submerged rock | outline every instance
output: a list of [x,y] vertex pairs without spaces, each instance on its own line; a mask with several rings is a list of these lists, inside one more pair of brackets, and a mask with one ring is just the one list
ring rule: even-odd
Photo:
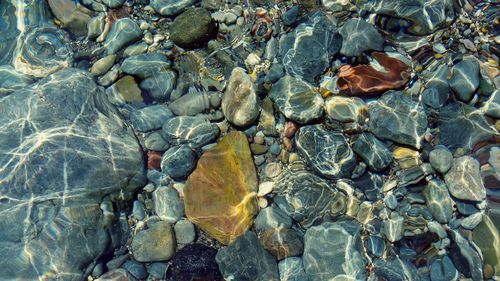
[[189,9],[176,17],[170,28],[170,39],[176,44],[184,48],[192,48],[201,46],[214,36],[217,31],[217,27],[212,19],[209,11],[203,8],[192,8],[194,9]]
[[451,168],[445,176],[445,181],[451,195],[459,199],[471,201],[482,201],[486,196],[486,190],[483,184],[479,169],[480,167],[479,162],[473,158],[468,156],[464,156],[454,160]]
[[493,269],[493,276],[500,276],[500,215],[497,210],[489,212],[491,213],[483,215],[482,222],[474,229],[472,233],[473,241],[478,247],[481,251],[483,259],[485,265],[490,265]]
[[164,153],[162,157],[161,168],[163,172],[173,178],[184,178],[188,176],[191,171],[195,168],[196,162],[196,155],[191,148],[187,145],[178,145],[180,146],[175,146],[169,149]]
[[375,50],[380,51],[383,49],[384,39],[373,25],[363,20],[359,19],[348,19],[344,24],[339,30],[342,37],[342,48],[340,51],[340,53],[348,57],[361,56],[363,52],[370,50]]
[[87,24],[91,19],[89,15],[84,11],[87,9],[82,9],[82,6],[79,5],[72,0],[47,0],[48,5],[49,5],[51,10],[55,17],[59,20],[69,29],[77,36],[87,35]]
[[0,42],[0,65],[10,64],[17,44],[17,39],[20,33],[17,27],[16,7],[9,1],[0,1],[0,28],[2,35]]
[[17,72],[12,66],[6,65],[8,66],[0,66],[0,95],[7,94],[19,89],[21,89],[34,82],[33,81],[30,76]]
[[392,161],[392,154],[386,146],[380,141],[370,133],[362,133],[354,140],[353,147],[354,152],[359,155],[370,168],[375,171],[380,171],[386,168]]
[[483,265],[479,254],[471,245],[467,239],[463,237],[460,233],[454,230],[450,230],[450,236],[453,242],[450,249],[450,256],[459,271],[474,281],[478,281],[483,280]]
[[437,109],[442,107],[447,101],[451,94],[451,89],[449,85],[448,78],[450,71],[448,65],[440,65],[432,74],[427,80],[425,86],[426,89],[422,92],[422,102],[427,105],[433,108]]
[[137,131],[141,132],[145,132],[154,130],[162,128],[162,125],[168,120],[173,117],[173,114],[167,105],[163,104],[158,104],[146,107],[140,109],[131,111],[130,120],[132,125]]
[[176,253],[173,258],[173,280],[189,280],[212,281],[223,281],[223,279],[215,259],[217,252],[215,249],[201,244],[196,243],[187,245],[177,252]]
[[479,85],[480,80],[479,77],[479,64],[477,60],[473,57],[468,57],[463,60],[454,66],[451,70],[452,75],[449,81],[450,86],[456,94],[457,98],[463,102],[469,102],[472,98],[475,92]]
[[356,122],[359,120],[364,118],[364,112],[367,108],[363,100],[359,98],[351,97],[336,96],[332,96],[327,99],[325,103],[325,110],[329,117],[335,120],[342,122]]
[[108,34],[104,43],[104,47],[107,51],[108,55],[117,53],[120,50],[130,44],[138,40],[142,35],[142,31],[136,23],[132,19],[128,18],[123,18],[114,22]]
[[289,257],[279,262],[278,266],[279,270],[280,277],[280,281],[300,281],[307,280],[307,276],[304,269],[302,258],[298,257]]
[[187,7],[194,4],[197,0],[151,0],[150,4],[156,12],[162,15],[167,16],[171,16],[176,15],[180,13]]
[[429,153],[429,161],[433,168],[435,169],[442,174],[445,174],[451,167],[453,160],[453,156],[451,152],[447,149],[445,148],[436,148]]
[[135,235],[132,241],[131,248],[135,260],[142,262],[165,261],[171,258],[174,254],[176,245],[174,232],[171,223],[160,221],[155,223],[147,229],[141,231]]
[[241,67],[237,67],[232,70],[231,75],[227,83],[226,89],[222,98],[221,108],[227,120],[233,124],[240,127],[249,126],[257,120],[260,108],[255,86],[249,75]]
[[199,148],[215,140],[219,135],[220,131],[217,125],[211,123],[207,120],[201,117],[180,116],[178,117],[174,117],[168,120],[164,125],[162,131],[166,141],[172,144],[188,144],[194,148]]
[[431,179],[428,183],[423,192],[426,200],[426,204],[433,216],[438,222],[443,223],[448,223],[453,216],[453,211],[452,207],[453,202],[449,195],[447,186],[442,180],[438,179]]
[[171,63],[165,55],[161,53],[156,52],[154,53],[148,53],[131,56],[125,59],[121,65],[122,72],[132,75],[137,76],[143,79],[156,76],[161,74],[161,73],[169,70]]
[[171,94],[175,87],[177,79],[177,73],[171,70],[164,70],[143,80],[139,85],[141,89],[146,90],[153,99],[157,101],[164,101],[169,99]]
[[425,280],[420,273],[416,267],[412,264],[402,259],[398,258],[395,258],[387,260],[378,259],[373,263],[375,268],[375,275],[382,280],[389,280],[412,281],[416,281]]
[[168,222],[173,223],[177,222],[184,214],[184,205],[182,200],[179,196],[178,192],[171,186],[158,186],[153,193],[154,209],[159,218],[163,220]]

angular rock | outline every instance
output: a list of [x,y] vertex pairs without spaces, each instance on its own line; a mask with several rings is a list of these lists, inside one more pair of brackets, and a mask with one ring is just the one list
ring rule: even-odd
[[500,276],[500,219],[500,215],[497,211],[493,211],[489,214],[483,215],[482,222],[473,230],[472,235],[473,241],[481,251],[483,259],[485,265],[490,265],[493,269],[493,276]]
[[274,206],[273,206],[262,209],[257,216],[254,223],[257,233],[261,233],[269,229],[280,228],[290,228],[292,225],[292,221],[290,217],[285,213],[281,209]]
[[491,95],[491,96],[483,105],[480,110],[486,115],[487,115],[493,118],[500,119],[500,90],[495,90]]
[[404,218],[401,216],[396,216],[396,217],[388,219],[383,222],[383,233],[387,240],[394,243],[395,242],[400,240],[403,236],[403,228]]
[[[176,17],[170,28],[170,39],[176,44],[184,48],[192,48],[201,46],[215,35],[217,31],[217,28],[213,20],[209,11],[203,8],[191,8],[193,9],[188,9]],[[186,2],[185,0],[180,2]]]
[[303,240],[301,235],[295,231],[291,229],[285,228],[279,228],[275,229],[269,229],[263,232],[259,237],[259,239],[265,249],[279,260],[289,257],[294,256],[300,256],[303,251]]
[[307,276],[305,273],[302,260],[300,257],[289,257],[279,262],[278,266],[279,270],[280,277],[280,281],[300,281],[307,280]]
[[447,149],[445,148],[436,148],[429,153],[429,161],[433,168],[435,169],[442,174],[444,174],[450,170],[453,160],[453,156],[451,152]]
[[127,270],[122,268],[118,268],[107,272],[98,278],[98,280],[103,281],[136,281],[137,279],[130,274]]
[[456,198],[471,201],[482,201],[486,196],[486,191],[480,175],[479,162],[474,158],[467,156],[462,156],[462,157],[454,159],[452,166],[444,178],[450,194]]
[[168,186],[159,186],[153,193],[154,207],[155,213],[163,220],[172,223],[174,223],[180,219],[184,214],[184,206],[183,202],[175,188]]
[[437,258],[430,264],[429,269],[430,273],[430,277],[432,281],[456,281],[460,279],[460,274],[449,257],[445,255]]
[[194,4],[197,0],[151,0],[150,4],[156,12],[164,16],[171,16],[176,15],[180,13],[187,7]]
[[171,70],[166,70],[158,73],[143,80],[140,84],[140,88],[148,92],[153,99],[157,101],[164,101],[169,99],[172,92],[175,87],[177,79],[177,73]]
[[215,259],[217,252],[215,249],[201,244],[196,243],[187,245],[177,252],[176,253],[173,258],[173,280],[189,280],[212,281],[223,281],[222,275],[219,269]]
[[470,101],[479,85],[480,80],[479,75],[479,64],[474,57],[466,57],[466,58],[454,66],[451,70],[452,75],[449,81],[450,86],[456,94],[458,99],[459,100],[466,103]]
[[375,50],[380,51],[383,49],[384,39],[373,25],[363,20],[359,19],[348,19],[344,24],[339,30],[340,35],[342,36],[342,46],[340,53],[345,56],[350,57],[361,56],[363,52],[371,50]]
[[102,1],[107,7],[112,8],[118,8],[122,6],[125,1],[126,0],[102,0]]
[[176,241],[179,245],[186,245],[191,243],[195,240],[196,236],[195,228],[194,226],[189,220],[185,219],[180,219],[174,226]]
[[342,122],[355,122],[359,120],[363,115],[363,111],[367,109],[363,100],[362,99],[353,97],[354,98],[339,96],[332,96],[327,99],[325,103],[325,110],[329,117],[335,120]]
[[164,104],[158,104],[150,106],[144,108],[132,111],[130,116],[130,120],[133,126],[137,131],[141,132],[145,132],[160,129],[164,123],[168,120],[173,117],[173,114],[168,106]]
[[180,146],[175,146],[169,149],[164,153],[162,157],[161,166],[162,172],[168,175],[173,178],[184,178],[188,176],[191,171],[195,168],[196,162],[196,155],[191,148],[187,145],[178,145]]
[[133,238],[131,245],[131,249],[135,260],[141,262],[164,261],[169,260],[175,252],[176,245],[174,233],[170,223],[163,221],[158,221],[148,228],[137,233]]
[[395,258],[387,260],[378,259],[374,261],[375,273],[376,277],[382,280],[390,280],[411,281],[415,281],[428,280],[423,278],[421,274],[416,267],[412,264],[402,259],[398,258]]
[[221,108],[227,120],[234,125],[242,127],[248,126],[254,123],[258,117],[260,108],[259,101],[256,91],[256,87],[250,77],[243,68],[237,67],[232,70],[231,75],[227,83],[226,89],[222,98]]
[[87,25],[91,18],[86,12],[84,8],[71,0],[48,0],[47,2],[49,5],[51,10],[55,17],[59,20],[77,36],[86,35],[87,31]]
[[362,160],[374,171],[380,171],[386,168],[392,161],[392,154],[385,145],[370,133],[362,133],[354,140],[352,148],[355,153],[359,155]]
[[422,102],[427,105],[433,108],[437,109],[442,107],[447,101],[451,94],[451,89],[449,85],[448,78],[450,71],[448,65],[440,65],[434,73],[432,73],[432,76],[427,79],[425,85],[426,89],[422,92]]
[[219,135],[220,131],[217,125],[211,123],[207,120],[201,117],[181,116],[177,117],[174,117],[168,120],[164,125],[162,131],[166,141],[173,145],[180,144],[188,144],[194,148],[199,148],[215,140]]
[[367,200],[375,201],[381,198],[383,189],[384,182],[384,178],[380,175],[375,173],[365,172],[364,174],[355,179],[354,178],[354,183],[357,188],[363,191],[364,195],[365,195]]
[[448,223],[453,216],[453,211],[452,206],[453,202],[449,195],[447,186],[442,180],[438,179],[431,179],[428,183],[423,192],[426,200],[426,204],[433,216],[438,222],[443,223]]
[[257,210],[257,203],[255,197],[258,188],[256,172],[246,136],[240,132],[231,132],[223,138],[218,144],[204,152],[198,162],[196,169],[188,178],[184,192],[184,200],[187,218],[211,236],[223,244],[227,244],[234,240],[246,231],[253,224],[253,217]]
[[132,19],[128,18],[122,18],[114,22],[108,34],[104,43],[104,47],[107,51],[108,55],[117,53],[120,50],[126,46],[140,39],[142,35],[142,31],[136,23]]
[[124,60],[121,65],[122,72],[132,75],[145,79],[150,77],[154,77],[168,70],[171,64],[167,57],[161,53],[146,53],[129,57]]
[[298,152],[315,171],[326,178],[336,179],[349,176],[354,169],[356,160],[354,154],[342,133],[329,131],[318,125],[308,125],[300,128],[295,137]]
[[[106,90],[107,94],[111,97],[109,98],[114,105],[121,106],[125,105],[128,102],[142,102],[143,100],[140,89],[139,89],[135,80],[132,76],[126,75],[119,79],[119,80]],[[138,124],[145,125],[147,124],[142,124],[143,121],[138,120]],[[139,114],[139,118],[143,118],[140,113]],[[146,110],[147,113],[152,113],[148,111],[150,110]]]
[[319,93],[315,90],[313,86],[303,80],[289,76],[283,76],[277,83],[273,85],[269,93],[269,96],[284,116],[292,120],[301,123],[307,123],[322,116],[323,112],[323,100]]

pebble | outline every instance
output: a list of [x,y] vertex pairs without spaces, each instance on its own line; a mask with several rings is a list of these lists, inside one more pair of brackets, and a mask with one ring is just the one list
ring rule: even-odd
[[[192,48],[201,46],[207,42],[213,37],[217,30],[209,11],[203,8],[190,8],[185,11],[176,17],[170,28],[170,40],[181,47],[186,48]],[[195,0],[186,0],[192,2]],[[180,3],[187,2],[184,0]],[[196,21],[192,21],[195,17]],[[162,1],[169,1],[167,0],[159,0]],[[173,2],[172,0],[168,2]]]
[[112,26],[105,40],[104,45],[108,55],[116,53],[124,47],[138,40],[142,36],[142,32],[139,26],[132,20],[128,18],[123,18],[116,21]]
[[453,156],[451,152],[446,148],[436,148],[429,153],[429,161],[433,168],[435,169],[442,174],[444,174],[450,170],[453,160]]
[[145,267],[142,263],[135,261],[131,260],[127,260],[122,266],[122,268],[126,269],[131,275],[138,279],[143,279],[147,278],[148,274]]
[[192,5],[197,1],[195,0],[151,0],[150,3],[151,7],[158,13],[164,16],[171,16],[176,15],[180,13],[187,7]]
[[105,74],[113,65],[116,59],[116,55],[112,54],[114,55],[109,55],[100,59],[93,64],[91,70],[90,68],[90,73],[95,76],[99,76]]
[[363,52],[371,50],[375,50],[382,51],[384,43],[384,39],[375,27],[369,23],[361,19],[348,19],[344,24],[339,30],[342,37],[342,46],[340,53],[348,57],[352,57],[361,56]]
[[168,106],[164,104],[156,104],[136,110],[131,111],[130,120],[132,125],[137,131],[142,132],[146,132],[154,130],[161,129],[165,121],[173,117],[173,114]]
[[171,224],[163,221],[160,221],[153,224],[149,229],[141,231],[134,236],[132,241],[131,248],[135,260],[142,262],[165,261],[171,258],[174,254],[176,245],[175,242],[175,238]]
[[231,75],[227,83],[226,89],[222,98],[221,108],[227,120],[234,125],[241,127],[245,127],[254,123],[257,119],[260,111],[259,100],[256,91],[256,87],[248,74],[241,68],[237,67],[232,70]]
[[278,265],[280,277],[280,281],[300,281],[307,280],[308,277],[305,273],[302,259],[299,257],[289,257],[279,262]]
[[262,182],[259,184],[259,188],[258,191],[257,196],[263,196],[268,194],[272,192],[273,190],[274,183],[272,182],[266,181],[268,182]]
[[174,227],[176,239],[176,242],[181,246],[180,248],[185,245],[192,243],[195,240],[196,236],[195,229],[194,225],[188,220],[186,219],[182,219],[175,223]]
[[179,196],[178,192],[172,187],[168,186],[159,186],[153,193],[154,206],[154,210],[157,215],[163,220],[172,223],[174,223],[180,219],[184,214],[184,205],[182,200]]
[[284,212],[279,208],[272,206],[261,210],[255,219],[254,223],[257,233],[261,233],[269,229],[284,228],[290,228],[292,225],[292,219]]
[[482,179],[480,175],[479,162],[474,158],[467,156],[463,156],[454,160],[451,168],[445,176],[445,181],[451,195],[459,199],[473,201],[480,201],[484,199],[486,195],[486,191],[483,185]]
[[161,161],[161,168],[162,172],[173,178],[178,179],[186,178],[194,169],[196,164],[196,155],[191,148],[187,145],[177,145],[179,146],[174,146],[167,150],[163,155]]
[[478,87],[480,82],[479,77],[479,65],[476,59],[472,57],[466,57],[466,58],[454,66],[451,71],[452,75],[449,81],[450,86],[456,94],[459,100],[465,102],[469,102],[472,98],[474,93]]

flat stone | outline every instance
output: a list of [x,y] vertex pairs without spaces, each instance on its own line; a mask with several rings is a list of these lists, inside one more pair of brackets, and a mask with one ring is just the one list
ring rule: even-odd
[[[217,33],[217,27],[212,19],[209,11],[203,8],[190,8],[185,11],[176,17],[170,28],[170,39],[176,44],[184,48],[189,48],[200,47],[211,39]],[[187,1],[179,1],[183,3]]]
[[141,38],[142,34],[142,31],[139,27],[134,21],[129,18],[123,18],[114,22],[108,34],[104,43],[104,47],[107,51],[108,55],[117,53],[118,51]]
[[440,65],[426,80],[425,89],[422,93],[422,102],[427,105],[433,108],[437,109],[442,107],[446,102],[451,95],[451,89],[449,85],[448,79],[450,70],[447,65]]
[[170,68],[171,63],[165,55],[161,53],[146,53],[128,57],[122,62],[121,66],[122,72],[144,79],[158,75]]
[[472,235],[473,241],[481,251],[481,252],[485,266],[487,264],[493,266],[493,276],[500,276],[500,222],[500,215],[497,211],[493,211],[489,214],[483,215],[482,222],[473,230]]
[[191,148],[187,145],[178,145],[180,146],[175,146],[169,149],[163,154],[161,164],[162,173],[163,172],[173,178],[186,178],[189,174],[195,168],[196,162],[196,155]]
[[175,252],[176,245],[174,232],[170,223],[164,221],[160,221],[155,223],[147,229],[139,232],[133,237],[131,248],[135,260],[142,262],[163,261],[169,260]]
[[174,223],[180,219],[184,214],[184,206],[183,202],[175,188],[168,186],[158,186],[153,193],[154,207],[155,213],[163,220],[172,223]]
[[359,19],[348,19],[344,24],[339,30],[340,35],[342,36],[342,46],[340,53],[345,56],[350,57],[361,56],[363,52],[371,50],[375,50],[380,51],[383,49],[384,42],[383,38],[374,26],[367,22],[363,20]]
[[450,86],[456,94],[458,100],[465,102],[469,102],[472,98],[475,92],[479,85],[480,80],[479,77],[479,64],[474,57],[466,57],[466,58],[454,66],[451,70],[452,75],[449,81]]
[[392,161],[392,154],[386,146],[380,141],[376,137],[369,133],[363,133],[358,136],[355,139],[352,146],[353,151],[367,164],[369,168],[375,171],[380,171],[386,168]]
[[113,65],[116,59],[116,55],[112,54],[114,55],[109,55],[102,58],[98,60],[93,64],[91,70],[90,68],[90,72],[95,76],[98,76],[106,73]]
[[107,272],[99,277],[99,281],[136,281],[137,279],[132,276],[126,269],[120,268],[118,269],[114,269],[110,271]]
[[6,65],[4,66],[0,66],[0,96],[3,95],[8,94],[25,87],[34,82],[31,77],[18,72],[11,66]]
[[195,240],[196,236],[195,228],[194,226],[189,220],[185,219],[180,219],[174,226],[176,241],[179,245],[186,245],[191,243]]
[[47,2],[51,10],[55,17],[63,23],[65,27],[69,28],[76,36],[86,35],[87,31],[87,25],[90,20],[90,16],[86,13],[85,9],[73,1],[71,0],[48,0]]
[[358,189],[362,190],[367,200],[374,201],[381,199],[382,195],[383,187],[384,183],[384,179],[381,175],[369,172],[365,172],[365,173],[354,180],[354,184]]
[[119,106],[123,105],[128,102],[142,102],[143,100],[140,89],[139,89],[135,80],[132,76],[126,75],[121,78],[106,91],[110,91],[110,95],[111,95],[110,99],[114,104]]
[[453,242],[450,248],[450,256],[457,269],[467,277],[471,278],[474,281],[478,281],[483,280],[483,264],[481,258],[479,254],[471,245],[466,238],[465,238],[458,232],[454,230],[450,230],[450,236]]
[[[220,106],[220,94],[217,92],[189,92],[169,104],[169,106],[176,115],[181,116],[192,116],[209,111],[211,108]],[[214,107],[212,104],[218,105]]]
[[144,146],[149,150],[158,151],[166,151],[169,147],[169,145],[160,132],[161,131],[156,131],[151,133],[146,137]]
[[256,92],[256,88],[250,77],[243,68],[237,67],[232,70],[231,75],[227,83],[226,89],[222,98],[221,108],[227,120],[234,125],[242,127],[248,126],[254,123],[257,119],[260,111],[259,100]]
[[198,243],[194,243],[185,246],[174,255],[173,260],[173,280],[192,280],[223,281],[222,275],[219,269],[215,259],[217,252],[215,249]]
[[429,161],[433,168],[435,169],[442,174],[444,174],[450,170],[453,160],[453,156],[451,152],[447,149],[445,148],[436,148],[429,153]]
[[483,185],[482,179],[480,175],[479,162],[474,158],[468,156],[464,156],[454,159],[451,169],[445,176],[445,181],[451,195],[459,199],[471,201],[482,201],[486,196],[486,191]]
[[131,275],[140,280],[146,279],[148,277],[148,273],[146,270],[145,266],[141,263],[131,260],[127,260],[122,266],[122,268],[126,269]]
[[335,120],[342,122],[357,122],[361,118],[363,114],[363,110],[368,110],[363,100],[359,98],[354,97],[332,96],[327,99],[325,103],[325,110],[329,117]]
[[354,154],[342,133],[338,132],[329,131],[318,125],[308,125],[300,128],[295,137],[296,146],[299,153],[306,161],[310,165],[314,171],[327,178],[336,179],[349,176],[354,169],[356,160]]
[[180,13],[187,7],[194,4],[197,0],[151,0],[150,4],[156,12],[162,15],[167,16],[171,16],[176,15]]
[[140,132],[146,132],[154,130],[161,129],[166,120],[168,120],[173,117],[173,114],[168,106],[164,104],[156,104],[136,110],[131,111],[130,120],[134,129]]
[[280,277],[280,281],[300,281],[307,280],[307,276],[304,270],[302,258],[298,257],[289,257],[279,262],[278,265]]
[[269,93],[269,96],[283,115],[292,120],[302,124],[307,123],[322,116],[323,112],[323,100],[319,93],[315,90],[313,86],[299,78],[295,78],[291,76],[283,76],[277,83],[273,84]]
[[460,274],[449,257],[445,255],[437,258],[430,264],[429,268],[430,276],[431,280],[436,281],[456,281],[460,279]]
[[220,131],[217,125],[211,123],[207,120],[201,117],[181,116],[177,117],[174,117],[168,120],[164,125],[162,130],[164,138],[172,145],[183,144],[187,144],[194,148],[199,148],[216,140],[219,135]]
[[196,169],[188,178],[184,192],[184,200],[187,218],[211,236],[224,244],[228,244],[244,233],[253,223],[253,217],[257,210],[257,202],[255,198],[258,186],[256,172],[246,136],[240,132],[231,132],[223,138],[218,144],[204,152],[198,162]]
[[448,189],[446,185],[442,180],[438,179],[433,179],[428,181],[428,183],[423,192],[423,194],[426,200],[426,204],[433,216],[438,222],[443,223],[448,223],[453,216],[453,202],[448,192]]
[[382,238],[378,236],[370,235],[366,241],[365,239],[365,245],[366,249],[371,255],[376,257],[380,257],[384,254],[385,246],[385,240]]

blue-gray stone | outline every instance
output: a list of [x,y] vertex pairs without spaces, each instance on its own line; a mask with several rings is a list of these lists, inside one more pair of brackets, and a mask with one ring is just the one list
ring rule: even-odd
[[142,79],[144,79],[158,75],[168,70],[169,70],[171,63],[168,59],[164,54],[155,52],[156,53],[148,53],[131,56],[125,59],[121,65],[121,70],[125,73],[139,77]]
[[367,22],[361,19],[348,19],[344,24],[339,30],[339,32],[342,37],[342,46],[340,53],[347,57],[351,57],[360,56],[366,51],[375,50],[379,51],[383,49],[384,39],[374,26]]
[[143,203],[137,200],[135,200],[133,204],[133,215],[136,219],[141,220],[143,220],[145,217],[145,208]]
[[268,229],[280,228],[290,228],[292,225],[292,219],[284,212],[281,209],[274,206],[270,206],[259,211],[258,215],[255,219],[254,223],[257,233],[260,233]]
[[447,235],[446,231],[443,226],[439,223],[435,221],[430,221],[429,223],[428,221],[427,227],[428,227],[430,232],[435,233],[442,239],[447,237]]
[[403,236],[403,230],[404,218],[401,216],[396,216],[383,221],[383,227],[382,231],[387,240],[394,243],[395,242],[400,240]]
[[292,6],[291,8],[284,13],[282,14],[281,18],[283,21],[285,25],[289,25],[289,26],[295,23],[297,20],[300,13],[300,11],[299,6]]
[[180,197],[176,189],[170,186],[159,186],[153,193],[154,206],[155,212],[162,220],[172,223],[174,223],[180,219],[184,214],[184,205],[183,201]]
[[131,275],[138,279],[146,279],[148,275],[148,271],[147,273],[145,266],[143,264],[136,261],[131,260],[127,260],[122,266],[122,268],[126,269]]
[[426,200],[426,204],[435,220],[441,223],[447,223],[452,218],[453,214],[453,202],[449,194],[448,189],[445,183],[440,179],[431,179],[423,190],[423,194]]
[[449,81],[450,86],[456,94],[458,100],[466,103],[470,101],[479,85],[480,80],[479,75],[479,64],[476,58],[472,57],[466,57],[466,58],[454,66],[451,70],[452,75]]
[[110,8],[117,8],[122,6],[125,1],[126,0],[102,0],[103,3]]
[[426,280],[414,265],[408,262],[398,258],[393,259],[387,260],[377,259],[373,264],[375,268],[375,274],[380,280],[403,281],[415,281]]
[[162,131],[165,138],[171,145],[182,144],[188,144],[194,148],[199,148],[214,141],[218,138],[220,131],[217,125],[211,123],[202,117],[180,116],[176,117],[173,117],[164,124]]
[[180,145],[169,148],[163,155],[161,161],[161,168],[162,172],[168,175],[173,178],[185,178],[191,173],[194,168],[196,164],[196,155],[191,148],[187,145]]
[[452,166],[444,178],[450,194],[456,198],[468,201],[482,201],[486,196],[486,190],[483,184],[481,175],[480,174],[480,165],[477,160],[469,156],[462,156],[462,157],[454,159]]
[[392,210],[394,210],[397,206],[398,203],[397,198],[393,193],[389,193],[384,199],[384,202],[387,207]]
[[445,255],[437,258],[431,263],[429,268],[430,276],[431,281],[456,281],[460,279],[460,274],[455,267],[453,263],[449,257]]
[[147,269],[151,277],[158,279],[165,279],[166,273],[168,269],[168,267],[167,263],[155,262],[150,264],[147,267]]
[[483,105],[480,110],[486,115],[491,117],[493,118],[500,119],[500,90],[497,89],[492,93],[490,97]]
[[156,12],[162,15],[167,16],[171,16],[176,15],[180,13],[187,7],[194,4],[197,0],[151,0],[150,4]]
[[375,257],[380,257],[384,254],[385,246],[385,240],[382,238],[378,236],[370,235],[366,241],[365,239],[365,246],[368,253]]
[[195,228],[193,224],[187,219],[180,219],[174,226],[176,241],[178,244],[183,246],[187,244],[191,243],[195,240],[196,236]]
[[461,226],[465,229],[473,230],[475,228],[481,223],[483,214],[480,212],[476,212],[478,213],[475,213],[462,219],[461,224]]
[[169,144],[167,142],[159,131],[155,131],[151,133],[146,137],[144,145],[147,149],[155,151],[165,151],[169,148]]
[[380,171],[386,168],[392,161],[392,154],[386,146],[380,141],[376,137],[369,133],[362,133],[354,140],[352,148],[355,153],[359,155],[362,160],[368,165],[368,167],[375,171]]
[[429,153],[429,161],[433,168],[435,169],[442,174],[445,174],[451,167],[453,159],[453,156],[451,152],[446,148],[436,148]]
[[463,215],[468,216],[473,214],[479,212],[479,210],[474,202],[464,201],[456,199],[454,200],[455,204],[455,205],[459,213]]
[[132,125],[137,131],[142,132],[153,131],[151,130],[161,129],[166,120],[168,120],[174,116],[170,109],[166,104],[158,104],[135,110],[131,112],[130,119]]
[[280,277],[280,281],[302,281],[307,280],[307,276],[304,270],[302,258],[298,257],[289,257],[279,262],[278,265]]
[[367,200],[374,201],[379,200],[382,196],[382,191],[384,183],[384,179],[381,175],[368,172],[365,172],[363,175],[355,179],[354,180],[354,185],[361,190],[362,190],[365,195]]
[[104,196],[109,194],[112,199],[130,198],[135,190],[145,184],[145,170],[142,150],[132,130],[125,124],[117,110],[106,100],[103,89],[97,86],[91,77],[85,72],[73,69],[64,69],[26,88],[0,99],[0,123],[4,124],[0,131],[0,189],[3,199],[0,208],[0,246],[3,252],[0,262],[4,267],[1,278],[33,280],[44,278],[48,271],[54,279],[81,280],[92,270],[92,263],[110,248],[109,234],[100,205]]
[[31,77],[18,72],[10,65],[5,66],[0,66],[0,95],[7,94],[19,89],[21,89],[34,82]]
[[426,88],[422,93],[422,102],[427,105],[433,108],[437,109],[442,107],[446,102],[451,94],[451,89],[449,85],[448,79],[449,73],[449,69],[447,65],[443,64],[436,69],[426,81],[425,88]]
[[104,45],[108,55],[117,53],[120,50],[130,44],[136,41],[142,37],[142,31],[138,25],[132,19],[128,18],[123,18],[116,21],[112,26],[105,40]]
[[0,1],[0,32],[2,35],[0,38],[0,65],[5,65],[11,63],[12,58],[20,31],[17,29],[17,25],[16,8],[10,1]]
[[226,247],[219,249],[216,256],[216,261],[223,276],[227,280],[244,280],[267,281],[278,281],[279,279],[278,267],[275,258],[266,251],[261,245],[256,235],[252,231],[248,231]]
[[153,99],[157,101],[165,101],[169,99],[172,92],[175,87],[177,79],[177,73],[171,70],[164,70],[149,77],[143,80],[139,85],[140,88],[148,92]]
[[483,280],[483,267],[482,260],[480,255],[471,245],[466,238],[463,237],[458,231],[454,230],[450,230],[451,238],[453,242],[450,249],[450,256],[453,262],[457,269],[467,277],[472,278],[473,281],[478,281]]
[[144,229],[138,232],[133,238],[130,246],[134,259],[140,262],[144,262],[165,261],[170,259],[175,252],[176,246],[174,233],[171,224],[165,221],[158,221],[154,223],[148,223],[148,229]]

